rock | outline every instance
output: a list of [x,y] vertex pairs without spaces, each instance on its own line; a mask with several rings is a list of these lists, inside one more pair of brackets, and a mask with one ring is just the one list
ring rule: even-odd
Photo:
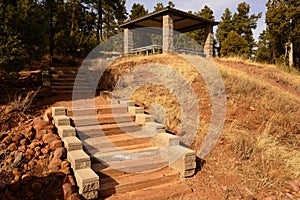
[[31,149],[27,149],[25,153],[24,152],[24,156],[25,156],[27,160],[31,160],[31,159],[35,154],[35,152]]
[[42,140],[45,144],[49,144],[54,141],[59,139],[58,136],[50,133],[51,134],[47,134],[43,135]]
[[49,146],[45,146],[45,147],[41,149],[41,152],[45,155],[49,154],[50,149]]
[[55,140],[51,142],[50,145],[50,149],[52,150],[56,150],[58,148],[63,146],[63,144],[61,140]]
[[[63,147],[59,147],[55,149],[54,154],[54,158],[60,158],[60,159],[64,157],[65,157],[66,151],[67,150]],[[51,142],[50,146],[51,148],[51,144],[52,144]]]
[[71,174],[70,168],[68,166],[67,168],[63,168],[58,171],[62,173],[65,175],[67,175]]
[[18,147],[18,150],[22,152],[25,152],[26,148],[26,146],[24,145],[22,145]]
[[5,109],[4,113],[7,115],[8,114],[12,112],[13,111],[13,107],[11,106],[7,106]]
[[37,140],[41,140],[43,136],[47,133],[46,130],[41,130],[37,132],[35,136],[35,137]]
[[32,140],[35,136],[35,132],[34,134],[35,128],[34,130],[33,126],[28,126],[25,130],[25,138],[29,139],[27,140]]
[[81,198],[79,194],[78,193],[74,193],[70,195],[67,199],[68,200],[80,200]]
[[20,145],[24,145],[28,144],[28,140],[25,138],[20,141]]
[[271,197],[266,197],[262,199],[264,200],[275,200],[277,199],[273,196],[269,196]]
[[21,134],[16,134],[12,137],[12,141],[17,143],[25,137]]
[[36,182],[35,182],[33,183],[32,183],[31,187],[33,191],[37,192],[41,190],[43,187],[40,183]]
[[62,161],[58,158],[53,158],[49,163],[48,167],[49,171],[50,169],[54,169],[58,168],[59,169],[61,165]]
[[35,195],[33,191],[28,191],[27,193],[26,191],[26,196],[30,198],[31,200],[33,196],[34,198],[34,194]]
[[23,181],[31,181],[32,180],[32,176],[31,178],[30,174],[26,173],[28,174],[21,175],[23,176],[21,177]]
[[9,135],[5,137],[2,141],[2,143],[9,144],[11,140],[11,135],[10,137]]
[[6,149],[7,147],[8,146],[4,143],[0,143],[0,151]]
[[73,186],[76,186],[76,183],[74,177],[72,175],[68,175],[67,177],[67,181],[65,181],[69,183]]
[[13,151],[17,149],[17,147],[16,143],[11,143],[7,148],[8,151]]
[[37,118],[34,118],[33,123],[33,127],[37,133],[38,132],[41,130],[45,129],[46,127],[49,123],[50,122],[43,121],[43,119],[39,117],[35,117]]
[[70,163],[67,161],[62,161],[61,164],[61,168],[65,168],[70,167]]
[[252,106],[250,106],[250,110],[252,111],[256,111],[256,109]]
[[69,198],[72,194],[72,185],[69,183],[65,183],[64,185],[63,183],[62,190],[63,188],[64,199],[68,199],[68,196]]
[[42,141],[34,140],[27,146],[31,149],[34,149],[38,146],[40,146],[44,143]]

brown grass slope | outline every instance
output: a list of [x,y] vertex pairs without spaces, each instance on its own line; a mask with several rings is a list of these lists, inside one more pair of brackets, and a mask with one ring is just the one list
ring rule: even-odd
[[[299,75],[290,74],[269,65],[261,65],[240,61],[214,59],[215,63],[221,73],[225,85],[227,100],[227,112],[224,129],[217,145],[206,159],[206,163],[198,174],[187,182],[194,190],[193,196],[182,197],[186,199],[232,199],[248,197],[260,198],[272,195],[280,199],[292,194],[296,198],[299,193],[295,194],[285,188],[287,181],[296,179],[300,177],[300,79]],[[158,63],[167,65],[178,71],[192,87],[196,94],[200,108],[200,127],[191,147],[198,152],[210,122],[211,108],[208,91],[201,77],[190,64],[177,55],[152,55],[150,56],[126,57],[114,62],[101,80],[107,84],[107,88],[111,89],[123,75],[137,67],[144,66],[148,63]],[[132,99],[143,104],[147,110],[154,104],[160,104],[166,109],[167,117],[165,124],[168,129],[176,132],[181,120],[181,109],[176,96],[166,88],[160,85],[144,85],[133,93]],[[210,198],[212,194],[216,198]]]

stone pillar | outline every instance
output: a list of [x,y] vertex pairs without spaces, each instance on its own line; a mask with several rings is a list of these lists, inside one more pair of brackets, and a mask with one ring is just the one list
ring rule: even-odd
[[214,26],[210,25],[209,26],[205,28],[205,37],[204,52],[206,56],[207,57],[209,58],[213,56],[213,27]]
[[126,54],[130,53],[134,46],[133,39],[133,33],[130,29],[126,28],[124,31],[124,54]]
[[163,53],[167,53],[174,52],[174,46],[173,31],[174,27],[173,22],[173,20],[170,15],[166,15],[164,16],[163,17]]

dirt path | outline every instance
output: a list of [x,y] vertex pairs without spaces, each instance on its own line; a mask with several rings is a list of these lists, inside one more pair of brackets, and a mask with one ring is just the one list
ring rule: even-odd
[[245,64],[247,63],[233,61],[225,60],[215,59],[216,64],[219,64],[245,72],[250,75],[254,78],[256,78],[282,90],[291,94],[297,97],[300,97],[300,79],[296,80],[291,77],[289,77],[289,74],[282,71],[281,70],[269,67],[262,67],[258,65],[250,64]]

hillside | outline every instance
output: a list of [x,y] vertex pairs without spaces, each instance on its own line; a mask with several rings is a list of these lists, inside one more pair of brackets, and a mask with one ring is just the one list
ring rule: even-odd
[[[223,131],[214,149],[203,160],[199,160],[198,171],[196,175],[183,181],[194,191],[181,197],[169,197],[173,199],[262,199],[268,200],[277,199],[300,199],[300,79],[299,75],[287,73],[271,65],[265,65],[230,59],[213,59],[215,64],[221,73],[226,92],[226,117]],[[150,63],[157,63],[169,66],[182,76],[194,91],[199,103],[200,125],[195,138],[190,147],[199,153],[203,139],[207,132],[211,116],[211,102],[208,90],[202,78],[193,67],[179,56],[175,55],[152,55],[150,56],[125,57],[115,61],[101,79],[102,86],[106,89],[112,91],[114,84],[119,83],[119,78],[124,76],[127,72],[132,71],[140,66],[146,66]],[[185,134],[180,131],[181,106],[175,95],[162,85],[146,84],[134,91],[131,97],[138,104],[145,107],[148,112],[163,112],[163,106],[166,113],[165,124],[168,130],[177,135]],[[30,107],[35,107],[33,116],[27,116],[25,122],[17,119],[13,120],[15,127],[38,116],[50,106],[59,106],[72,107],[72,97],[64,94],[57,94],[46,98],[38,97],[38,103]],[[107,90],[95,98],[96,105],[111,103]],[[10,122],[12,117],[18,117],[17,112],[13,112],[5,121]],[[162,74],[162,78],[173,80],[174,77],[166,77]],[[154,109],[150,107],[155,104],[162,105]],[[2,104],[1,109],[3,114],[6,106]],[[146,76],[141,76],[137,81],[142,80]],[[160,71],[150,71],[153,75]],[[157,122],[165,119],[157,117]],[[59,184],[64,184],[63,179]],[[4,117],[1,126],[4,125]]]
[[[300,172],[300,94],[299,90],[300,84],[299,76],[287,73],[271,65],[256,64],[242,61],[215,59],[214,61],[221,73],[225,85],[227,101],[227,112],[224,129],[218,143],[210,154],[205,159],[205,163],[195,177],[185,180],[194,191],[192,195],[183,197],[182,199],[211,199],[212,195],[217,199],[239,199],[243,198],[254,199],[274,196],[274,199],[292,198],[297,199],[300,195],[293,190],[298,191]],[[191,85],[194,90],[199,101],[201,119],[200,120],[201,125],[192,146],[194,150],[199,151],[201,144],[206,133],[211,115],[210,110],[210,101],[206,86],[201,78],[196,75],[190,64],[185,63],[179,56],[171,55],[157,55],[145,57],[131,57],[118,60],[111,66],[110,71],[103,80],[116,82],[119,77],[138,66],[142,66],[147,62],[166,64],[177,70]],[[165,124],[168,129],[174,133],[178,133],[178,124],[180,124],[180,106],[176,97],[161,85],[144,85],[133,93],[132,99],[138,102],[148,110],[154,104],[160,104],[165,108],[168,115]],[[111,78],[113,73],[115,80]]]

